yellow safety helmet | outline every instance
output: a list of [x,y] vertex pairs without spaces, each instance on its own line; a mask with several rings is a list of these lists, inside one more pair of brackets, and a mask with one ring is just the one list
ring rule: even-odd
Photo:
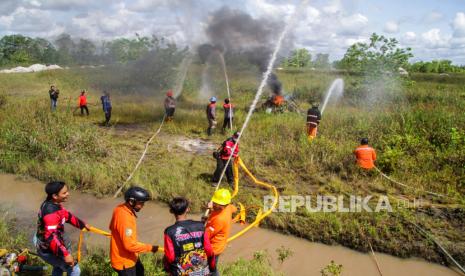
[[227,205],[231,203],[231,194],[229,190],[224,188],[220,189],[218,189],[214,194],[212,198],[212,202],[221,205]]

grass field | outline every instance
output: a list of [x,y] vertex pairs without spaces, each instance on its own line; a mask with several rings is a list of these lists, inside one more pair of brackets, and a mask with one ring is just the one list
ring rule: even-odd
[[[369,251],[368,240],[375,250],[399,256],[417,256],[443,264],[448,262],[429,241],[425,240],[408,221],[415,222],[435,235],[459,262],[465,263],[464,215],[465,191],[465,79],[463,75],[439,76],[422,74],[406,79],[388,78],[376,80],[340,73],[292,70],[277,72],[286,92],[291,93],[302,110],[307,110],[310,101],[322,101],[325,92],[335,78],[343,78],[345,82],[344,96],[338,103],[329,105],[320,124],[318,139],[309,145],[304,134],[305,118],[297,113],[267,114],[257,111],[243,137],[240,156],[257,177],[278,186],[282,195],[348,194],[363,195],[389,195],[395,213],[309,213],[302,208],[293,214],[275,213],[264,222],[264,226],[307,239],[332,244],[338,243],[361,251]],[[103,115],[99,102],[102,86],[98,84],[99,76],[105,76],[105,89],[111,88],[112,77],[103,69],[51,71],[29,74],[0,74],[0,169],[6,172],[29,175],[42,180],[63,179],[74,188],[101,196],[111,195],[125,179],[137,161],[147,140],[158,127],[163,114],[162,107],[163,91],[136,93],[111,89],[113,105],[112,128],[102,127]],[[189,71],[173,122],[164,126],[161,134],[153,143],[146,158],[131,184],[139,183],[151,191],[154,199],[166,202],[175,195],[184,195],[192,201],[194,211],[200,211],[213,192],[209,180],[216,165],[211,153],[195,154],[181,150],[173,144],[173,137],[182,137],[207,139],[218,146],[226,136],[219,133],[207,138],[205,131],[207,126],[204,111],[208,99],[199,97],[201,68],[195,64]],[[230,70],[232,96],[237,108],[235,125],[242,123],[260,81],[256,72]],[[389,182],[376,174],[366,176],[355,167],[352,153],[360,138],[367,136],[378,153],[377,167],[395,179],[414,188],[408,189]],[[262,205],[262,197],[268,193],[252,187],[246,178],[240,178],[245,185],[236,199],[249,206]],[[90,117],[73,114],[81,88],[89,89]],[[49,84],[56,84],[61,90],[58,112],[50,114],[48,92]],[[426,206],[416,208],[405,208],[395,203],[415,199],[422,199]],[[213,86],[218,91],[225,91],[221,80],[216,80]],[[446,199],[429,195],[423,191],[445,194]],[[257,209],[251,208],[249,218],[253,218]],[[216,96],[225,97],[224,92]]]

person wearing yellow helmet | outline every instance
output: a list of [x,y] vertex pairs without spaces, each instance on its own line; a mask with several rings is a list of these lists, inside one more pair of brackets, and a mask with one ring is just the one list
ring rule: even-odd
[[[217,190],[214,194],[211,201],[208,206],[211,211],[211,213],[207,220],[206,231],[210,237],[210,242],[212,246],[215,257],[216,265],[218,262],[219,254],[223,253],[227,245],[227,240],[229,237],[232,223],[233,215],[238,210],[235,206],[231,204],[231,194],[229,190],[223,188]],[[219,275],[217,270],[212,273],[212,275]]]

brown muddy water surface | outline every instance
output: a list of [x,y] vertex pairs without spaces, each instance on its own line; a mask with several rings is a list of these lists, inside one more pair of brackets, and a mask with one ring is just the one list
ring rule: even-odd
[[[372,255],[362,253],[340,246],[329,246],[259,228],[255,228],[240,238],[230,243],[226,252],[222,256],[222,261],[229,262],[236,260],[240,257],[250,259],[256,251],[267,250],[274,268],[286,275],[321,275],[319,271],[333,260],[338,264],[343,264],[343,275],[379,275]],[[20,226],[29,231],[33,235],[38,209],[44,198],[44,183],[34,180],[21,180],[14,175],[0,174],[0,203],[2,211],[6,209],[16,217]],[[88,223],[103,230],[107,231],[113,208],[118,204],[122,202],[122,198],[116,199],[110,198],[98,199],[91,195],[79,193],[78,191],[72,191],[68,202],[63,205],[73,213]],[[376,256],[382,272],[384,276],[439,275],[461,275],[452,269],[415,258],[403,259],[377,252]],[[163,230],[175,221],[165,204],[149,202],[138,215],[138,229],[139,239],[143,242],[163,245]],[[93,234],[87,234],[86,242],[88,246],[100,246],[106,248],[110,246],[107,238]],[[276,249],[282,246],[293,250],[293,255],[280,264],[277,260]],[[76,239],[77,231],[67,228],[72,233],[71,238]],[[239,230],[240,226],[235,226],[234,230]],[[192,217],[199,218],[198,214]]]

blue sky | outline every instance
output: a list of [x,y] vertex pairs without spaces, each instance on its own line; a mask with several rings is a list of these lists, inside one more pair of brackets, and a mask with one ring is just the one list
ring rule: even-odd
[[[206,41],[205,30],[212,13],[224,6],[242,10],[255,18],[267,18],[281,21],[294,11],[299,1],[261,0],[239,0],[233,1],[219,0],[0,0],[0,35],[19,33],[35,37],[44,37],[52,40],[61,33],[66,32],[74,36],[89,38],[95,41],[100,41],[120,37],[133,37],[136,32],[142,35],[161,35],[180,44],[195,45]],[[465,0],[445,0],[441,1],[425,0],[309,0],[307,6],[299,9],[302,13],[293,29],[294,47],[305,47],[313,53],[329,53],[332,60],[341,58],[348,46],[359,41],[366,41],[370,34],[374,32],[399,39],[401,46],[414,48],[415,60],[450,59],[457,64],[465,64]]]

